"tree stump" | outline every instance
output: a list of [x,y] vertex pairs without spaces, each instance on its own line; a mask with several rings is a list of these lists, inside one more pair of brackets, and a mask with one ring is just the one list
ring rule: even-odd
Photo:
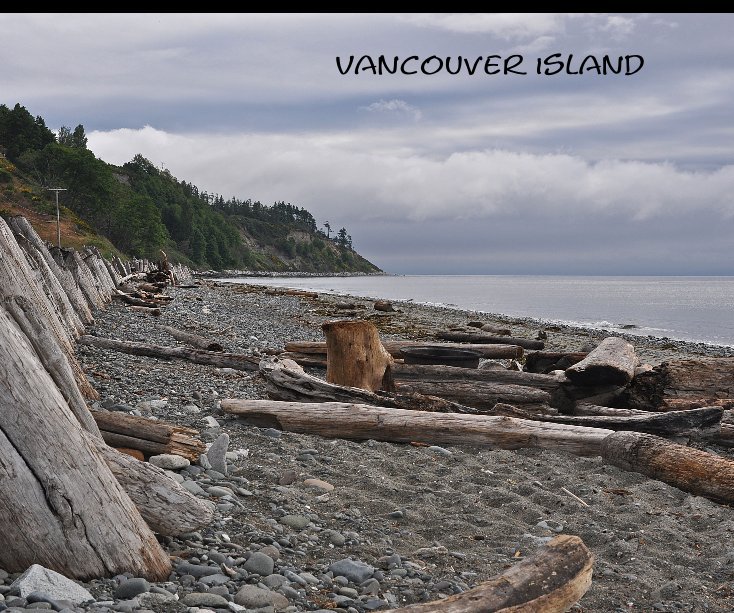
[[380,390],[395,391],[390,367],[393,360],[390,354],[382,345],[377,329],[371,322],[361,320],[330,321],[323,324],[322,328],[326,336],[327,350],[327,382],[374,391]]

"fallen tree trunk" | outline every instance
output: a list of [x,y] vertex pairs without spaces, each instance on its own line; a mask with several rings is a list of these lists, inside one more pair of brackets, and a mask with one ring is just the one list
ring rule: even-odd
[[562,382],[554,376],[501,369],[477,369],[438,365],[394,364],[392,368],[394,380],[402,382],[415,381],[458,381],[465,382],[474,381],[522,386],[540,389],[550,392],[557,390]]
[[619,417],[638,416],[649,416],[652,412],[632,409],[618,408],[614,408],[586,403],[587,402],[580,402],[575,405],[573,412],[574,415],[583,416],[615,416]]
[[264,358],[260,364],[260,373],[265,378],[268,396],[275,400],[311,402],[354,402],[386,407],[437,412],[449,412],[475,414],[481,412],[476,409],[435,397],[418,394],[380,392],[376,393],[359,388],[337,385],[307,374],[296,363],[278,358]]
[[91,414],[100,430],[101,435],[107,444],[114,447],[125,447],[139,450],[147,455],[168,454],[179,455],[195,462],[206,449],[206,445],[193,436],[199,433],[193,429],[168,423],[160,420],[154,420],[124,413],[107,411],[93,411]]
[[734,398],[734,358],[703,358],[697,359],[678,360],[666,362],[635,378],[623,400],[625,406],[649,410],[666,410],[668,406],[678,408],[679,403],[687,401],[703,402],[713,405],[718,401],[724,402]]
[[147,462],[142,462],[130,456],[98,442],[97,447],[112,473],[136,506],[141,515],[151,530],[158,534],[166,536],[176,536],[199,529],[210,524],[213,519],[215,504],[199,498],[190,493],[170,477],[161,469]]
[[226,399],[222,401],[223,411],[245,418],[250,417],[263,424],[294,432],[315,434],[327,437],[360,440],[372,439],[393,442],[409,442],[416,441],[434,444],[465,444],[492,448],[513,449],[530,447],[569,452],[576,455],[591,456],[600,454],[601,442],[612,430],[555,424],[498,416],[435,413],[334,402],[322,403],[281,402],[265,400]]
[[258,369],[259,359],[240,354],[214,352],[178,347],[169,347],[117,340],[86,335],[81,337],[78,342],[83,345],[88,345],[134,355],[153,357],[164,359],[181,359],[200,364],[209,365],[222,368],[226,367],[238,370],[251,371]]
[[617,385],[625,385],[632,381],[635,370],[639,362],[633,346],[620,337],[607,337],[581,361],[566,369],[566,376],[575,385],[584,386],[608,384]]
[[0,470],[2,493],[0,497],[0,567],[10,572],[21,572],[35,562],[71,578],[86,579],[129,572],[155,581],[167,578],[171,569],[170,561],[130,499],[115,478],[44,369],[24,335],[4,310],[0,308]]
[[278,354],[279,359],[284,360],[290,360],[295,362],[301,366],[311,367],[326,368],[327,364],[326,354],[311,354],[292,352],[283,352]]
[[359,320],[325,322],[322,327],[326,337],[327,351],[327,368],[326,377],[328,382],[340,385],[364,389],[369,391],[384,390],[390,391],[394,389],[391,372],[392,357],[381,343],[377,329],[371,322]]
[[[483,358],[494,359],[518,359],[523,356],[523,348],[515,345],[477,344],[471,344],[471,350],[479,352]],[[383,340],[382,343],[386,350],[395,358],[402,358],[401,349],[405,347],[420,347],[466,349],[468,345],[460,343],[437,343],[414,341],[397,341]],[[285,350],[289,352],[327,355],[326,342],[313,341],[307,342],[290,342],[285,344]]]
[[198,335],[179,330],[169,326],[162,326],[161,328],[175,339],[190,345],[196,348],[208,351],[217,352],[223,352],[224,348],[219,342],[212,339],[208,339]]
[[734,503],[734,461],[697,449],[676,444],[653,435],[630,432],[618,432],[604,439],[601,445],[601,455],[605,462],[626,470],[640,473],[667,483],[687,492],[727,504]]
[[151,308],[158,308],[161,306],[160,302],[153,300],[146,300],[135,297],[116,288],[112,294],[112,298],[120,300],[130,305]]
[[515,345],[527,349],[543,349],[545,345],[543,341],[532,340],[505,336],[492,336],[487,334],[460,332],[443,331],[435,334],[436,338],[447,341],[476,344],[498,344]]
[[424,381],[396,382],[396,391],[403,393],[415,393],[436,396],[447,399],[460,404],[486,410],[490,410],[498,403],[525,405],[543,410],[551,404],[552,400],[551,394],[543,390],[518,385],[494,383],[476,380],[468,382],[460,381]]
[[418,604],[398,609],[394,613],[475,613],[522,612],[553,613],[566,611],[585,594],[591,585],[594,556],[578,536],[559,535],[531,556],[514,565],[501,574],[489,579],[473,589],[433,602]]
[[521,408],[502,404],[495,406],[493,412],[519,418],[574,425],[604,428],[616,431],[631,431],[648,433],[660,436],[688,436],[698,438],[713,438],[719,433],[723,409],[713,407],[684,411],[661,413],[648,413],[644,415],[608,415],[604,416],[542,415]]
[[525,358],[525,371],[532,373],[537,373],[546,374],[556,370],[564,370],[584,359],[589,354],[585,352],[558,352],[536,351],[527,354]]

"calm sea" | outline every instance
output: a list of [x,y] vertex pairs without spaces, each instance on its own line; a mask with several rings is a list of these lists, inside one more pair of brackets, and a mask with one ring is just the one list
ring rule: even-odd
[[312,290],[316,291],[395,300],[412,300],[416,302],[454,307],[467,310],[535,318],[545,322],[559,322],[591,328],[625,331],[625,333],[734,346],[734,277],[599,277],[559,276],[449,276],[407,275],[405,276],[277,278],[237,278],[228,281]]

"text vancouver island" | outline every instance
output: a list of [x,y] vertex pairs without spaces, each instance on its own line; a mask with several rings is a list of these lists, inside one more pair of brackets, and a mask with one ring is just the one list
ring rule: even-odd
[[337,68],[342,75],[353,74],[391,75],[395,74],[410,75],[435,75],[439,73],[454,75],[466,74],[472,76],[476,74],[495,75],[527,75],[531,66],[535,74],[550,76],[562,74],[575,75],[591,74],[604,75],[610,74],[633,75],[640,71],[644,64],[644,57],[635,54],[612,57],[608,55],[601,56],[587,55],[580,59],[571,54],[555,53],[547,56],[535,58],[527,61],[522,55],[515,54],[504,57],[497,55],[480,56],[473,58],[458,56],[441,57],[433,55],[424,58],[414,55],[403,58],[395,55],[389,58],[384,55],[376,57],[365,55],[360,56],[350,55],[348,59],[336,58]]

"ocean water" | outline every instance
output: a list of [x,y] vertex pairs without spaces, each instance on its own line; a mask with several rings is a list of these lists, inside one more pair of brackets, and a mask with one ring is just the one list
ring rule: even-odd
[[734,277],[628,277],[472,275],[407,275],[401,276],[341,277],[236,278],[227,281],[275,286],[393,300],[411,300],[421,303],[440,305],[481,312],[533,318],[550,323],[557,322],[592,328],[620,331],[630,334],[660,337],[719,345],[734,346]]

